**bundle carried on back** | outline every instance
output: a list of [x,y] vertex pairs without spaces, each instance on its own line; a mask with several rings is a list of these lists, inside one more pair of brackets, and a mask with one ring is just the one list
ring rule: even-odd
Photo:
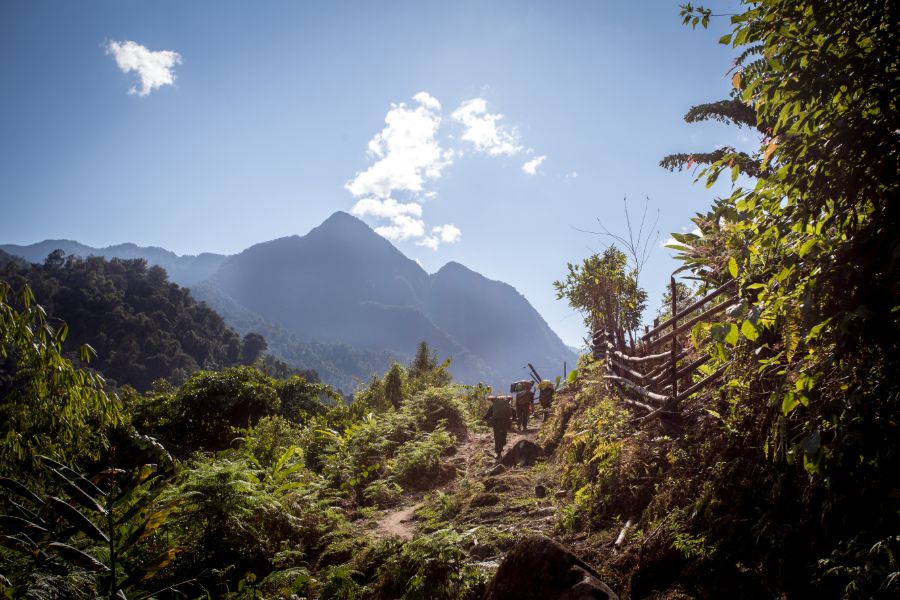
[[531,390],[534,384],[532,380],[522,380],[511,383],[510,390],[511,393],[523,392]]

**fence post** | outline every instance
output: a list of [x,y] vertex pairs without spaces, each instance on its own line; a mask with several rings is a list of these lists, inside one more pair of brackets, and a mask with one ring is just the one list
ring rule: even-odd
[[671,342],[671,356],[672,386],[672,399],[677,398],[678,392],[678,383],[676,363],[677,363],[677,337],[674,333],[677,329],[677,288],[674,276],[670,277],[671,291],[672,330],[673,334]]

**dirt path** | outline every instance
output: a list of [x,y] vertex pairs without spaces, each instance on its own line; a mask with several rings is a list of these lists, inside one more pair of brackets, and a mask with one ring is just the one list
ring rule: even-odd
[[[486,468],[497,468],[498,464],[493,454],[493,434],[489,432],[470,432],[467,440],[459,446],[456,453],[446,461],[456,469],[457,478],[480,474]],[[408,541],[415,537],[417,530],[414,513],[422,504],[424,493],[376,516],[371,532],[376,538],[381,539],[394,536]],[[532,420],[525,432],[509,431],[505,452],[521,440],[535,441],[541,422]],[[442,486],[428,491],[446,491],[454,485],[455,479]],[[504,467],[498,468],[505,471]]]
[[415,510],[419,507],[420,503],[416,503],[403,506],[389,511],[376,521],[376,526],[373,532],[376,538],[398,537],[404,540],[409,540],[413,539],[415,532],[415,527],[412,522]]

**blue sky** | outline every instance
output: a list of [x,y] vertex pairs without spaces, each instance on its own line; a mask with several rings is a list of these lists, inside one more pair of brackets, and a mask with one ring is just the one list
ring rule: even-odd
[[[732,50],[715,43],[728,29],[727,19],[714,20],[708,32],[681,27],[677,2],[503,2],[115,2],[8,1],[0,4],[0,194],[0,243],[30,243],[49,238],[70,238],[96,247],[127,241],[193,254],[204,251],[235,253],[255,243],[307,231],[336,210],[353,210],[431,272],[452,259],[514,286],[527,297],[568,344],[578,345],[584,333],[581,318],[555,297],[552,281],[564,276],[567,265],[604,248],[606,240],[577,230],[596,230],[598,218],[609,230],[624,233],[623,198],[638,212],[648,196],[651,212],[659,211],[660,243],[672,232],[690,228],[689,218],[709,205],[715,193],[727,193],[727,181],[711,191],[692,183],[691,175],[665,172],[657,163],[666,153],[755,144],[754,134],[715,124],[687,125],[681,118],[690,105],[727,97]],[[138,72],[122,72],[110,44],[129,41],[151,52],[169,51],[181,57],[167,72],[176,78],[142,94]],[[659,247],[642,275],[654,309],[675,262]],[[709,2],[719,12],[733,12],[733,3]],[[529,175],[524,164],[545,156]]]

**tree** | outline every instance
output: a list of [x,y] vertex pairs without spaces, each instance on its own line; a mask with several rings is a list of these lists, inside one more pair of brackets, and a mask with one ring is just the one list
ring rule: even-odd
[[242,360],[244,365],[250,365],[254,363],[260,358],[267,348],[267,344],[263,336],[257,333],[251,332],[244,335],[242,346]]
[[448,384],[452,381],[452,376],[448,371],[452,356],[439,364],[437,354],[431,351],[426,341],[422,340],[417,348],[415,356],[408,369],[408,379],[410,386],[410,394],[431,387],[441,387]]
[[558,299],[566,298],[570,306],[583,314],[585,325],[592,334],[613,334],[619,346],[624,348],[626,331],[633,344],[635,332],[640,325],[647,298],[646,292],[638,286],[635,272],[628,269],[626,255],[614,246],[609,246],[602,255],[595,254],[584,259],[581,265],[568,264],[568,273],[565,280],[554,282]]
[[[893,3],[863,0],[858,2],[758,0],[732,18],[733,30],[719,41],[741,50],[734,67],[732,99],[696,107],[687,115],[692,119],[718,119],[755,128],[762,135],[758,152],[747,155],[726,148],[710,153],[672,155],[662,162],[669,167],[704,165],[697,178],[709,185],[726,172],[735,185],[730,196],[717,200],[709,212],[694,219],[704,235],[678,239],[685,265],[710,286],[735,277],[750,308],[733,324],[732,348],[722,357],[731,364],[726,392],[732,405],[749,414],[747,440],[765,449],[780,490],[796,490],[794,497],[779,497],[774,489],[771,505],[791,504],[790,527],[797,523],[813,551],[803,567],[805,592],[811,594],[810,580],[821,590],[843,589],[849,595],[870,596],[897,590],[896,565],[884,551],[894,543],[885,533],[900,531],[895,495],[900,486],[900,458],[895,441],[900,435],[900,379],[900,260],[896,260],[900,239],[900,109],[900,32]],[[769,531],[771,547],[781,547],[778,518],[785,516],[777,511],[757,531]],[[708,9],[683,6],[685,22],[707,24],[712,14]],[[757,179],[749,190],[737,185],[741,173]],[[800,577],[785,565],[785,577]]]
[[395,362],[384,376],[384,394],[387,400],[393,408],[398,408],[403,399],[404,369],[401,365]]
[[437,355],[431,351],[426,341],[423,340],[418,346],[415,356],[409,367],[409,372],[411,377],[415,377],[434,369],[437,365]]
[[[121,408],[119,402],[105,393],[103,378],[90,371],[76,368],[62,354],[62,346],[68,335],[68,328],[65,324],[51,325],[43,308],[35,303],[35,298],[29,287],[23,287],[14,300],[9,284],[0,280],[0,475],[15,474],[32,471],[36,455],[46,454],[71,464],[95,458],[106,443],[106,431],[121,421]],[[91,359],[92,350],[88,345],[80,349],[82,363]]]

